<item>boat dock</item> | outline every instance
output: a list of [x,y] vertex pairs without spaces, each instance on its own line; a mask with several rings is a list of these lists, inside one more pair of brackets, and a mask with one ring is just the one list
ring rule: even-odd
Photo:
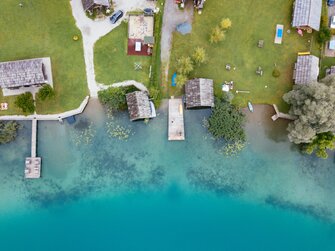
[[169,100],[168,128],[168,140],[172,141],[179,140],[185,140],[184,124],[183,107],[183,103],[181,98],[176,99],[172,97]]
[[62,123],[63,119],[80,114],[83,112],[87,105],[89,100],[89,95],[83,101],[80,106],[76,109],[72,110],[59,114],[43,115],[35,114],[26,116],[16,115],[4,116],[0,116],[0,120],[11,120],[15,121],[22,120],[32,120],[31,148],[31,157],[27,157],[25,161],[25,178],[32,179],[41,178],[41,157],[37,157],[37,132],[38,128],[37,126],[38,120],[45,121],[58,121]]
[[279,118],[290,120],[295,120],[296,118],[296,117],[289,114],[284,113],[280,112],[276,104],[273,104],[274,109],[276,113],[276,114],[271,117],[273,121],[275,121]]

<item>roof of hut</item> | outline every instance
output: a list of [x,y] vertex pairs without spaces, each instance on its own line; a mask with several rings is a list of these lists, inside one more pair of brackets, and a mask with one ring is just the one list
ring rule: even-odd
[[312,28],[313,29],[318,31],[320,27],[320,23],[322,6],[322,0],[295,0],[292,25],[294,27],[299,27],[308,26]]
[[186,108],[201,107],[214,107],[214,99],[213,80],[211,79],[197,78],[188,81],[185,86],[186,106]]
[[311,55],[306,55],[308,56],[298,56],[297,61],[295,67],[295,75],[294,73],[295,84],[307,84],[313,81],[317,80],[319,73],[319,58],[315,56]]
[[134,91],[136,92],[128,93],[126,97],[130,119],[130,120],[134,120],[150,118],[151,116],[151,109],[149,99],[147,92],[143,91]]
[[43,65],[43,61],[42,57],[37,59],[20,60],[16,61],[2,62],[0,64],[0,88],[13,88],[32,85],[46,83],[47,81],[46,77],[44,73]]
[[96,4],[96,5],[100,5],[103,6],[110,7],[110,3],[109,0],[82,0],[83,7],[85,11],[86,11]]

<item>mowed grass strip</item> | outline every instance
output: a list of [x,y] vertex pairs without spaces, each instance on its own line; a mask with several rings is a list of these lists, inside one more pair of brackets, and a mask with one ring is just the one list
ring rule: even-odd
[[[181,92],[172,87],[170,82],[172,74],[177,70],[176,65],[177,59],[183,56],[190,56],[196,47],[204,47],[207,53],[207,62],[198,67],[190,74],[190,78],[201,77],[214,79],[215,85],[215,92],[218,96],[222,93],[221,86],[224,81],[235,81],[234,92],[235,97],[234,102],[240,106],[246,106],[249,100],[255,103],[278,104],[280,108],[287,110],[286,106],[282,99],[282,95],[292,89],[292,80],[294,64],[297,57],[297,53],[311,50],[314,55],[319,56],[320,52],[315,39],[316,34],[306,34],[301,38],[291,26],[293,0],[264,1],[260,0],[249,1],[237,0],[213,0],[206,2],[202,15],[195,14],[191,34],[184,36],[178,33],[174,34],[169,75],[169,95],[177,95]],[[223,18],[230,18],[232,22],[232,28],[225,33],[225,40],[216,44],[211,44],[209,40],[211,29],[220,23]],[[283,43],[279,45],[274,43],[276,24],[284,24]],[[276,65],[281,74],[279,78],[274,78],[271,74]],[[263,76],[256,75],[257,66],[261,66],[264,72]],[[264,40],[264,48],[258,48],[257,46],[258,40]],[[237,70],[226,71],[225,67],[227,63]],[[250,91],[249,94],[241,93],[235,94],[236,90]]]
[[[151,57],[147,56],[127,56],[127,37],[128,23],[122,22],[121,24],[107,35],[96,42],[94,50],[94,60],[96,79],[98,83],[102,83],[107,85],[128,80],[134,80],[142,83],[148,86],[149,84],[149,70],[151,62]],[[143,68],[140,70],[135,70],[135,63],[140,63]]]
[[[52,66],[53,80],[56,95],[54,99],[42,102],[37,99],[37,112],[42,114],[51,113],[58,113],[77,108],[88,93],[83,52],[82,41],[73,41],[73,35],[81,35],[75,24],[72,14],[70,4],[68,0],[49,1],[39,0],[22,0],[23,8],[19,7],[18,2],[10,0],[1,0],[0,17],[0,62],[42,57],[50,57]],[[20,111],[13,106],[13,97],[7,98],[0,97],[0,102],[9,101],[9,109],[6,114],[16,114]]]

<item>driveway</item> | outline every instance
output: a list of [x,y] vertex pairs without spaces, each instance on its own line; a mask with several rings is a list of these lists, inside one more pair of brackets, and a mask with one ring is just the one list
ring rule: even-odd
[[192,24],[193,16],[193,8],[192,1],[189,1],[184,10],[180,10],[173,0],[166,0],[165,3],[163,21],[162,29],[161,44],[161,60],[164,67],[165,76],[164,80],[167,81],[168,73],[169,69],[169,65],[171,50],[173,34],[175,30],[177,25],[184,22],[188,22]]
[[[95,79],[94,62],[94,45],[96,41],[110,32],[120,24],[122,20],[126,18],[124,15],[117,23],[113,25],[109,20],[109,18],[94,21],[88,18],[85,13],[82,4],[81,0],[73,0],[70,2],[72,9],[72,13],[76,21],[76,25],[80,30],[82,34],[83,42],[84,54],[88,86],[90,93],[90,97],[98,97],[97,92],[101,89],[97,83]],[[131,11],[147,8],[147,7],[154,8],[155,6],[155,1],[139,0],[113,0],[114,10],[121,10],[125,13]]]

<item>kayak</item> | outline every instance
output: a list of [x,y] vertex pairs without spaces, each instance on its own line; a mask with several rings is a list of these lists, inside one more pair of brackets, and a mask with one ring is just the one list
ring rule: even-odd
[[248,108],[250,112],[253,112],[254,110],[252,103],[249,101],[248,104]]

